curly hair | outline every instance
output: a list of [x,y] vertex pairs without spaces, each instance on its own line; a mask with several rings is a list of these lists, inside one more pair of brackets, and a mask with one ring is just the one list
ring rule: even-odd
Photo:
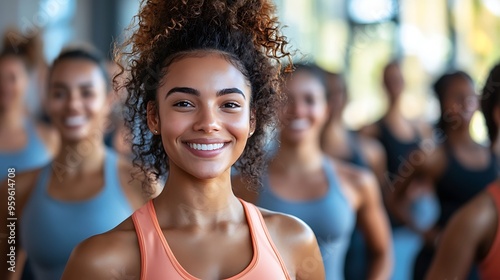
[[281,59],[286,58],[291,62],[287,39],[281,33],[281,27],[275,14],[275,8],[270,0],[143,0],[138,14],[135,18],[138,24],[137,29],[128,28],[133,33],[124,43],[115,49],[115,60],[121,67],[120,75],[128,74],[122,85],[114,85],[118,88],[125,87],[128,93],[125,103],[125,118],[127,125],[134,133],[132,137],[132,148],[134,155],[133,164],[148,175],[149,180],[155,180],[169,172],[168,157],[162,145],[161,136],[152,134],[147,127],[147,103],[156,100],[156,92],[169,65],[176,60],[186,56],[198,54],[202,51],[216,51],[222,53],[226,59],[239,69],[251,84],[251,95],[250,108],[255,113],[256,125],[254,135],[250,137],[243,153],[234,166],[249,185],[253,187],[258,185],[264,162],[265,129],[274,123],[277,103],[281,100]]
[[498,134],[498,128],[499,124],[495,122],[494,113],[494,109],[500,105],[500,63],[493,67],[489,73],[489,75],[483,89],[481,99],[481,106],[484,116],[488,132],[491,145],[497,140]]

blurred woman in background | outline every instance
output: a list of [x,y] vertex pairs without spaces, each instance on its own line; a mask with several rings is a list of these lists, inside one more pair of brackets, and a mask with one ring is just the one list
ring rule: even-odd
[[[316,66],[295,64],[295,72],[286,76],[285,89],[288,99],[287,106],[280,116],[279,147],[271,159],[267,173],[263,179],[263,189],[258,194],[239,186],[235,188],[237,195],[264,208],[293,215],[300,218],[312,228],[318,240],[326,270],[326,279],[344,279],[344,266],[345,256],[356,220],[362,230],[368,245],[370,259],[366,279],[388,279],[391,273],[392,264],[390,234],[387,219],[380,198],[377,182],[373,175],[365,170],[331,159],[320,147],[321,134],[328,117],[327,93],[323,71]],[[235,184],[239,182],[239,178],[234,178]]]
[[[385,151],[382,145],[375,139],[361,136],[357,133],[349,129],[345,124],[343,118],[343,113],[348,100],[347,88],[344,78],[339,74],[325,71],[325,75],[327,90],[329,113],[329,117],[326,125],[324,129],[321,141],[323,150],[331,157],[343,161],[348,162],[361,168],[365,168],[372,171],[376,176],[381,187],[384,182],[384,177],[386,169],[386,164]],[[363,234],[358,225],[354,231],[351,237],[349,248],[347,252],[345,264],[345,280],[367,279],[368,262],[366,243],[363,238]]]
[[[105,147],[103,140],[105,124],[109,111],[109,80],[101,57],[92,51],[81,49],[69,49],[61,53],[54,62],[49,73],[49,86],[46,107],[52,123],[57,129],[62,146],[52,161],[43,167],[24,173],[16,173],[15,179],[16,185],[16,216],[18,217],[19,239],[16,249],[23,248],[26,252],[36,280],[60,279],[64,268],[72,250],[77,244],[86,238],[113,228],[146,202],[151,194],[144,194],[141,187],[142,183],[132,178],[132,168],[130,162],[121,158],[113,151]],[[0,193],[0,200],[7,205],[7,191]],[[8,270],[4,267],[0,279],[7,279]],[[7,252],[8,244],[3,241],[1,251]],[[2,217],[6,220],[9,214],[3,210]],[[6,265],[4,253],[1,262]]]
[[[404,166],[412,152],[417,151],[423,140],[430,137],[431,128],[423,122],[410,120],[403,115],[401,99],[405,84],[399,62],[394,61],[387,64],[383,71],[383,84],[389,101],[387,113],[377,122],[361,129],[362,134],[378,139],[383,146],[386,154],[387,164],[383,176],[381,185],[383,190],[384,199],[389,215],[391,223],[396,262],[393,279],[411,279],[413,265],[419,249],[422,245],[422,240],[418,232],[423,231],[431,227],[438,217],[438,204],[429,179],[425,174],[413,177],[409,184],[408,190],[405,195],[399,197],[397,209],[390,209],[394,207],[389,201],[393,191],[393,180]],[[406,219],[411,220],[411,227],[405,224]]]
[[28,70],[25,58],[20,55],[13,50],[5,49],[0,55],[0,169],[2,173],[0,175],[0,181],[3,181],[7,176],[7,168],[14,168],[19,172],[35,169],[49,162],[58,149],[59,143],[56,131],[48,126],[40,123],[31,118],[27,112],[24,99],[28,85]]
[[[454,214],[439,240],[437,253],[427,276],[428,280],[451,279],[465,279],[474,264],[478,264],[479,275],[482,280],[493,280],[500,279],[500,268],[499,264],[500,256],[500,180],[497,179],[483,191]],[[482,93],[481,103],[488,130],[492,150],[496,157],[500,157],[500,142],[498,138],[498,133],[500,129],[500,64],[497,64],[490,72]]]
[[[440,103],[441,115],[432,139],[425,142],[419,150],[413,152],[408,156],[407,167],[399,170],[398,175],[393,179],[394,191],[392,197],[393,209],[401,209],[399,202],[405,197],[410,182],[417,176],[423,174],[429,177],[435,187],[435,191],[439,201],[440,215],[435,225],[430,229],[421,233],[424,239],[424,245],[417,258],[414,270],[414,279],[423,279],[432,261],[437,243],[442,231],[455,211],[466,203],[481,191],[496,178],[496,165],[494,155],[486,148],[475,142],[471,136],[469,129],[471,118],[477,109],[478,97],[475,92],[473,82],[469,75],[460,71],[442,75],[433,86]],[[392,212],[412,228],[418,228],[403,210]],[[468,279],[477,279],[473,272]]]

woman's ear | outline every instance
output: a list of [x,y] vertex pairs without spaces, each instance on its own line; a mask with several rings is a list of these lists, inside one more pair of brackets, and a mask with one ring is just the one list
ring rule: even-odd
[[153,134],[156,135],[160,134],[160,119],[159,119],[157,107],[156,102],[152,101],[149,101],[147,105],[147,121],[148,127]]
[[247,137],[251,137],[255,131],[256,127],[256,114],[254,109],[252,109],[250,113],[250,127],[249,136]]

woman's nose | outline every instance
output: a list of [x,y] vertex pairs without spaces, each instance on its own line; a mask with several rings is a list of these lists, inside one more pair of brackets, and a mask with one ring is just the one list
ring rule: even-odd
[[202,131],[206,133],[212,133],[220,130],[221,126],[220,125],[219,115],[217,109],[210,106],[202,106],[199,111],[196,115],[196,119],[193,126],[193,130],[198,131]]

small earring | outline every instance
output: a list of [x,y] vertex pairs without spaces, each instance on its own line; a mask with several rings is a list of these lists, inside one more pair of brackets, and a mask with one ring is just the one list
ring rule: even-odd
[[152,132],[154,132],[154,134],[158,134],[158,131],[156,129]]

